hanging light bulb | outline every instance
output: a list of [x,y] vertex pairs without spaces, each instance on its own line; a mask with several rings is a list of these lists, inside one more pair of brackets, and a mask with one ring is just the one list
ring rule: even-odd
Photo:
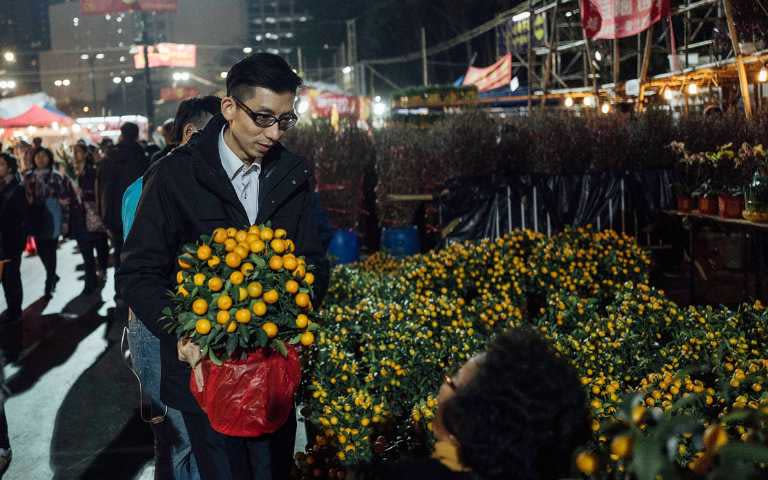
[[699,93],[699,89],[697,84],[695,83],[690,83],[688,86],[687,91],[689,95],[696,95]]
[[768,68],[764,65],[759,72],[758,75],[758,82],[763,83],[768,82]]
[[671,89],[667,88],[664,92],[664,99],[668,101],[671,101],[674,97],[674,91]]
[[606,114],[610,113],[611,109],[611,107],[609,103],[604,103],[601,108],[601,112],[604,114]]
[[565,107],[569,108],[573,107],[574,103],[574,99],[572,98],[573,97],[567,96],[564,101],[564,103]]
[[589,95],[584,98],[583,102],[586,107],[595,107],[596,105],[596,99],[593,95]]

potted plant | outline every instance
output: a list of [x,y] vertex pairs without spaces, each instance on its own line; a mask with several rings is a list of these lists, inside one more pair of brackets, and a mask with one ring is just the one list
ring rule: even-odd
[[677,210],[684,212],[689,212],[695,209],[695,200],[693,194],[702,186],[702,172],[704,164],[704,158],[702,154],[689,152],[684,143],[674,141],[668,147],[680,156],[676,166],[677,180],[673,185],[673,190],[676,197]]
[[719,147],[716,151],[707,153],[706,158],[714,168],[714,174],[711,179],[713,183],[719,184],[718,209],[719,215],[724,218],[741,218],[744,205],[744,187],[747,183],[749,175],[745,176],[745,170],[733,147],[733,143],[729,143]]
[[764,222],[768,222],[768,156],[762,144],[754,145],[745,142],[740,149],[738,157],[742,163],[742,167],[747,172],[753,172],[751,181],[745,186],[745,208],[743,214],[744,218],[751,221]]

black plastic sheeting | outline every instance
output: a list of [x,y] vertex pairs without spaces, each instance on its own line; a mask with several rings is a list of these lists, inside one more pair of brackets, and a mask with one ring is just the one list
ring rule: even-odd
[[644,232],[654,221],[659,210],[672,208],[674,199],[672,193],[672,172],[668,170],[653,170],[638,172],[603,172],[578,175],[546,176],[523,175],[516,178],[462,177],[448,182],[441,191],[438,202],[441,227],[444,242],[486,238],[496,238],[513,229],[526,228],[551,235],[560,231],[567,225],[578,226],[592,225],[599,229],[611,229],[637,236]]

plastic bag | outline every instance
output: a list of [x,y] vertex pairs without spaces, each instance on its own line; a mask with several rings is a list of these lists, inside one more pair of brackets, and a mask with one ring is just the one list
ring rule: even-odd
[[219,367],[208,359],[202,361],[204,385],[202,391],[199,391],[194,374],[190,374],[190,389],[197,402],[208,417],[214,431],[230,436],[241,437],[254,437],[274,432],[286,422],[294,404],[294,396],[301,379],[301,367],[299,357],[295,349],[289,347],[287,357],[271,350],[264,349],[249,354],[245,360],[226,360]]

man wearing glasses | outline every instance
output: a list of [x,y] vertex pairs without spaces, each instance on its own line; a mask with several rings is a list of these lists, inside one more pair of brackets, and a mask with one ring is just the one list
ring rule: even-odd
[[170,305],[167,291],[173,290],[176,258],[183,244],[196,241],[203,234],[210,234],[215,228],[231,226],[242,228],[270,221],[275,228],[284,228],[297,244],[297,252],[316,266],[316,299],[312,302],[318,305],[327,287],[329,271],[314,219],[312,195],[314,184],[311,168],[304,160],[287,151],[278,141],[298,121],[293,106],[301,80],[281,57],[260,52],[233,65],[227,76],[227,95],[221,101],[221,114],[213,117],[204,129],[151,168],[144,177],[144,185],[133,225],[127,238],[119,278],[123,295],[133,312],[161,342],[161,398],[168,406],[181,410],[201,477],[206,480],[253,479],[263,480],[288,478],[288,469],[292,460],[295,422],[289,420],[282,431],[254,439],[229,437],[214,431],[189,391],[190,365],[199,360],[200,354],[191,343],[177,351],[177,339],[164,330],[160,320],[164,308]]

